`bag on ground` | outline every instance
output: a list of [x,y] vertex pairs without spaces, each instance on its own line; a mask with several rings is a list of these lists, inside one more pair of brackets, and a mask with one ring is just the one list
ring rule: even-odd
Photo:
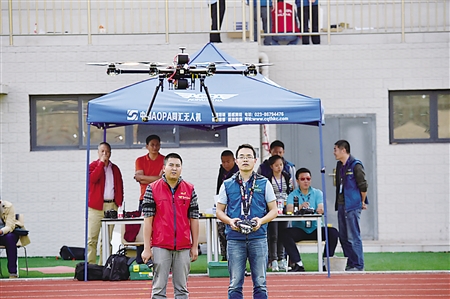
[[85,249],[83,248],[77,247],[73,247],[65,246],[65,245],[61,247],[60,251],[60,255],[63,260],[84,260],[85,258]]
[[[125,228],[124,239],[128,242],[135,242],[137,236],[140,230],[141,226],[140,224],[125,224]],[[125,212],[125,218],[133,218],[142,216],[140,211],[133,211],[131,212]]]
[[[88,268],[87,279],[90,280],[102,280],[103,272],[104,267],[96,264],[87,264]],[[80,281],[84,281],[85,263],[86,262],[81,262],[76,265],[74,278],[75,278]]]
[[129,267],[136,258],[130,258],[126,256],[126,248],[120,248],[117,253],[109,256],[104,266],[102,278],[104,280],[115,281],[124,280],[128,280],[130,276]]

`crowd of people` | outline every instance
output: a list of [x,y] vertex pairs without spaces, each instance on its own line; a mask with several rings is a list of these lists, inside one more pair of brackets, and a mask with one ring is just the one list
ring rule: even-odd
[[[260,0],[259,2],[255,0],[247,0],[247,4],[253,6],[254,13],[253,14],[254,41],[258,41],[258,27],[265,33],[276,33],[276,35],[265,35],[262,39],[263,45],[280,45],[280,42],[289,45],[296,45],[301,40],[303,44],[310,44],[310,38],[313,44],[320,44],[319,25],[319,8],[318,4],[319,0],[295,0],[295,6],[283,0]],[[209,5],[211,17],[211,25],[210,42],[217,43],[222,43],[219,31],[222,25],[226,9],[226,0],[206,0]],[[260,7],[257,8],[258,2]]]
[[[364,258],[359,223],[362,210],[367,209],[367,183],[362,162],[351,155],[349,142],[341,139],[335,143],[334,154],[336,161],[336,200],[335,207],[338,217],[338,228],[326,226],[318,227],[316,221],[271,221],[280,214],[293,214],[302,209],[309,209],[318,214],[324,214],[323,192],[311,186],[312,178],[310,170],[303,167],[296,170],[295,165],[284,158],[284,142],[275,139],[270,145],[270,157],[256,167],[257,157],[255,149],[249,144],[241,144],[234,153],[229,150],[222,151],[216,189],[217,199],[216,209],[222,261],[227,261],[230,278],[228,298],[242,298],[247,261],[250,266],[254,298],[267,298],[266,276],[267,270],[278,271],[305,272],[305,268],[295,242],[305,240],[316,240],[319,228],[324,239],[329,239],[323,255],[327,252],[333,257],[339,240],[347,262],[346,271],[364,271]],[[194,185],[182,179],[182,158],[178,153],[160,154],[161,141],[159,136],[151,135],[146,138],[146,155],[136,158],[134,180],[139,183],[140,193],[138,208],[144,218],[143,230],[144,245],[137,248],[137,263],[146,263],[152,260],[154,272],[152,287],[152,298],[166,298],[166,290],[170,272],[176,298],[188,298],[187,280],[191,262],[198,259],[199,215],[198,200]],[[97,248],[101,223],[105,211],[116,210],[123,204],[123,180],[119,167],[111,162],[111,147],[106,141],[98,145],[98,159],[89,164],[88,232],[87,257],[89,263],[97,263]],[[23,223],[16,222],[13,205],[0,199],[0,245],[5,245],[8,258],[8,270],[12,278],[17,277],[17,243],[19,236],[13,233],[16,227],[23,227]],[[101,250],[102,245],[100,240],[100,264],[102,263]]]

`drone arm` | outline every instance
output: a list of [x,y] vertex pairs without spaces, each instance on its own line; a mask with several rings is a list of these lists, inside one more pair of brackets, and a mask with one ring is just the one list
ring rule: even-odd
[[116,69],[118,70],[120,74],[149,74],[149,70],[141,69],[133,69],[135,70],[129,69]]
[[217,114],[215,110],[209,93],[208,88],[204,83],[204,77],[200,78],[201,87],[203,87],[207,96],[208,101],[214,118],[214,122],[218,122],[218,119]]

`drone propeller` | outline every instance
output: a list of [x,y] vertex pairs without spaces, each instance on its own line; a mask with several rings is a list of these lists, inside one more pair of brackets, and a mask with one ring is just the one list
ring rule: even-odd
[[114,64],[116,63],[102,62],[95,62],[93,63],[86,63],[87,65],[100,66],[109,66],[110,64]]
[[270,66],[274,64],[272,63],[239,63],[235,64],[225,64],[220,66],[235,67],[248,67],[253,66],[257,67]]
[[248,68],[249,67],[257,67],[270,66],[274,64],[270,63],[229,63],[226,61],[216,61],[214,62],[206,62],[196,63],[192,63],[192,65],[199,66],[207,67],[209,65],[214,64],[219,68],[226,67],[231,68],[244,67]]
[[147,65],[151,65],[157,67],[167,66],[169,64],[165,63],[156,62],[144,61],[139,61],[137,62],[99,62],[87,63],[87,65],[102,66],[108,66],[112,64],[114,65],[129,66]]

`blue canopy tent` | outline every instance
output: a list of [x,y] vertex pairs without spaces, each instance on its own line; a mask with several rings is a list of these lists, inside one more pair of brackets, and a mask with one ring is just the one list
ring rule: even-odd
[[[155,90],[159,83],[159,78],[152,78],[119,89],[93,100],[88,103],[87,119],[88,127],[88,136],[90,136],[90,125],[106,129],[110,127],[139,124],[158,125],[179,125],[208,130],[218,130],[238,125],[253,124],[301,124],[318,126],[320,138],[321,169],[324,169],[322,142],[322,125],[324,121],[324,113],[320,99],[308,97],[284,88],[278,85],[260,74],[253,76],[246,76],[238,74],[218,74],[205,78],[205,85],[209,90],[212,102],[218,117],[218,123],[214,118],[205,91],[200,89],[200,82],[196,80],[194,89],[169,89],[167,80],[164,80],[164,90],[159,92],[155,100],[149,115],[148,122],[142,120],[146,113]],[[243,70],[247,68],[234,58],[215,47],[213,43],[209,43],[192,56],[189,64],[193,65],[208,62],[222,62],[216,64],[218,70],[227,69]],[[87,243],[87,215],[89,168],[89,150],[87,151],[86,196],[86,245]],[[325,223],[327,223],[326,212],[326,193],[324,171],[322,171],[322,188],[324,195]],[[88,139],[87,149],[91,148]]]

